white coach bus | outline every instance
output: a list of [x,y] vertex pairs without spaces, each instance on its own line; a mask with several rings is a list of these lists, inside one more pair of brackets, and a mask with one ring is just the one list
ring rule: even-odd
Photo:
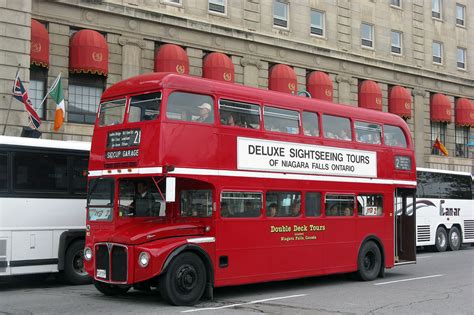
[[85,235],[85,217],[87,172],[90,143],[73,141],[61,141],[14,137],[0,136],[0,277],[25,274],[61,272],[65,280],[73,284],[87,283],[89,278],[84,270],[82,260]]
[[434,246],[436,250],[442,252],[449,248],[454,251],[459,249],[463,243],[474,243],[474,221],[473,178],[470,173],[448,171],[431,169],[417,168],[416,216],[417,226],[417,246]]

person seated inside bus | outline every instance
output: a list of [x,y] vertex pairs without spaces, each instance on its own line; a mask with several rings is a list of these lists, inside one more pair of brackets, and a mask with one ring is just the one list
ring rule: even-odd
[[342,140],[347,140],[345,141],[351,140],[350,135],[349,137],[350,132],[348,132],[343,128],[341,128],[338,133],[336,137],[337,139]]
[[267,216],[270,217],[277,217],[278,215],[278,210],[277,210],[278,208],[276,203],[271,203],[268,208],[267,212]]
[[335,204],[328,208],[330,209],[326,211],[326,215],[329,216],[338,216],[339,214],[339,209],[338,204]]
[[259,209],[255,209],[257,208],[251,203],[253,202],[247,201],[244,206],[244,216],[249,217],[255,217],[259,215]]
[[222,217],[231,217],[232,215],[231,211],[230,210],[229,206],[226,201],[221,203],[220,212]]
[[346,216],[352,216],[353,214],[353,209],[349,208],[351,207],[345,206],[347,207],[344,207],[343,211],[343,215]]
[[160,209],[157,209],[157,204],[155,199],[151,193],[149,192],[149,188],[146,182],[141,181],[137,183],[136,189],[136,193],[134,199],[130,205],[130,209],[129,213],[137,217],[153,216]]
[[298,202],[296,202],[292,204],[290,211],[290,216],[291,216],[295,217],[300,215],[300,203]]
[[234,114],[230,113],[232,114],[229,114],[226,118],[224,122],[224,125],[231,126],[238,126],[238,125],[234,116]]
[[199,117],[195,120],[199,122],[209,123],[213,123],[212,108],[212,106],[208,103],[203,103],[203,104],[198,106],[199,111],[198,113]]

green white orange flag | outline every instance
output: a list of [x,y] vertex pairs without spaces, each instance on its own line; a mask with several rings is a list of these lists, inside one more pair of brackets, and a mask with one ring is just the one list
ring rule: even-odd
[[54,82],[50,89],[49,93],[55,102],[56,104],[56,108],[54,126],[54,131],[57,132],[63,124],[65,112],[65,107],[64,96],[61,79],[61,73],[60,73]]

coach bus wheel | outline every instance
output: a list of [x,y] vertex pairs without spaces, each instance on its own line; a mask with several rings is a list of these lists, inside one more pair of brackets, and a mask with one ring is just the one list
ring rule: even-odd
[[449,241],[449,246],[452,251],[456,251],[459,250],[461,243],[461,237],[459,229],[457,227],[453,226],[450,230],[448,239]]
[[125,294],[130,288],[130,286],[126,285],[117,285],[105,283],[100,281],[95,281],[94,279],[94,285],[98,291],[102,293],[107,296],[112,296]]
[[367,241],[369,242],[364,243],[359,253],[358,258],[358,274],[360,279],[366,281],[370,281],[376,279],[379,274],[382,263],[380,250],[376,244],[372,241]]
[[196,304],[202,296],[204,292],[207,278],[206,271],[203,261],[195,254],[190,252],[186,252],[174,258],[165,274],[160,277],[159,284],[160,292],[164,299],[170,303],[175,305],[188,306]]
[[448,244],[447,239],[447,235],[446,230],[442,227],[438,227],[436,231],[435,242],[435,246],[438,252],[442,252],[446,251]]
[[64,276],[65,280],[71,284],[79,285],[82,284],[87,284],[91,282],[91,279],[85,270],[84,266],[83,257],[84,241],[76,241],[69,246],[66,252],[65,258],[64,271]]

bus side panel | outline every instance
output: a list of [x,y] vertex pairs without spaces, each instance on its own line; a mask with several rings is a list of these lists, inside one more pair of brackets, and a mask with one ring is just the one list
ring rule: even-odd
[[4,231],[0,231],[0,276],[6,275],[10,275],[10,268],[7,266],[11,256],[11,242],[10,244],[11,236],[11,232]]

